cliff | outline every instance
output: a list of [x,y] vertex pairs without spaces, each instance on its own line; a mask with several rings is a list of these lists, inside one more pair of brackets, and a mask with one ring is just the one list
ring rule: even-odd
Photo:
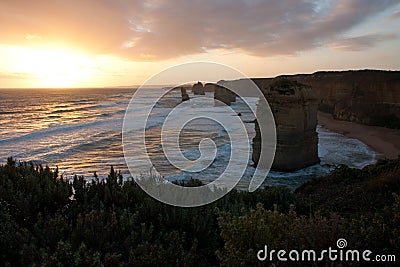
[[[275,120],[277,136],[277,142],[275,156],[271,169],[283,171],[293,171],[315,164],[319,162],[318,153],[318,137],[316,131],[318,102],[316,97],[313,93],[311,87],[291,80],[277,78],[273,80],[269,81],[269,86],[265,87],[266,84],[254,81],[260,87],[269,104]],[[253,161],[257,166],[260,154],[261,138],[258,123],[255,125],[256,135],[253,140],[253,152],[252,157]],[[262,114],[257,114],[257,116],[262,116]]]
[[[360,71],[318,72],[307,75],[302,75],[280,76],[282,77],[297,81],[312,87],[319,100],[319,110],[326,112],[331,113],[335,119],[350,121],[369,125],[373,125],[394,128],[400,128],[400,71],[358,70]],[[271,79],[264,79],[267,84]]]
[[[275,159],[272,168],[278,170],[295,170],[318,162],[317,148],[318,140],[315,130],[317,122],[317,109],[331,113],[335,119],[350,121],[364,124],[396,128],[400,128],[400,71],[361,70],[357,71],[318,72],[311,74],[283,75],[275,78],[252,78],[263,93],[270,105],[276,122],[277,136],[277,146]],[[238,90],[241,96],[247,96],[246,88],[240,84],[245,80],[235,80],[233,81],[221,81],[217,83]],[[256,136],[253,141],[253,161],[258,164],[260,140],[258,126],[256,124]],[[229,97],[222,89],[220,94],[215,93],[215,98],[229,103]]]

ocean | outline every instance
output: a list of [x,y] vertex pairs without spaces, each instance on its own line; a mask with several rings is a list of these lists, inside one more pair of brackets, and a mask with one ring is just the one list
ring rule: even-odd
[[[58,166],[60,174],[69,179],[75,175],[83,175],[90,180],[95,172],[101,177],[105,177],[112,166],[121,172],[126,179],[131,176],[125,162],[122,146],[122,128],[125,111],[135,91],[128,88],[100,88],[96,89],[0,89],[0,163],[5,163],[9,156],[21,161],[31,161],[38,164],[48,165],[52,168]],[[198,143],[204,138],[211,138],[217,146],[217,154],[211,165],[197,173],[181,171],[167,164],[159,139],[163,122],[173,107],[180,102],[180,90],[167,95],[153,110],[146,131],[146,145],[148,153],[159,173],[169,180],[196,178],[206,182],[216,179],[226,167],[231,155],[229,138],[226,131],[218,124],[208,119],[197,119],[190,122],[183,130],[179,140],[183,155],[192,160],[199,157]],[[319,143],[318,148],[321,163],[295,172],[270,172],[263,185],[282,185],[293,189],[310,179],[327,174],[340,164],[359,169],[375,162],[375,152],[358,140],[346,137],[318,126]],[[254,135],[254,117],[244,102],[239,100],[231,106],[238,113],[246,128],[250,142]],[[212,93],[207,93],[202,105],[197,105],[194,109],[203,109],[209,113],[221,112],[220,107],[213,105]],[[236,188],[245,189],[254,171],[250,158],[245,173]],[[148,94],[140,101],[145,105],[151,104],[155,95],[159,93],[159,88],[146,88]],[[135,168],[139,172],[145,174],[151,171],[138,162]],[[146,115],[139,109],[134,114],[138,119]],[[248,98],[249,103],[256,105],[258,99]],[[136,151],[129,151],[134,155]]]

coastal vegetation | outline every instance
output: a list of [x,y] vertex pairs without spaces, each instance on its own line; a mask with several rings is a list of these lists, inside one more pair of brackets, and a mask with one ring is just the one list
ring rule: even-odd
[[[233,190],[221,199],[211,204],[196,208],[178,208],[161,203],[151,198],[133,180],[123,181],[121,174],[112,168],[106,179],[99,179],[96,174],[91,180],[76,176],[71,180],[59,175],[58,170],[27,163],[17,162],[10,158],[6,164],[0,167],[0,262],[5,266],[222,266],[252,266],[274,264],[278,266],[288,266],[280,262],[259,262],[256,253],[265,246],[276,249],[325,249],[336,246],[336,239],[345,238],[350,249],[368,249],[377,254],[397,254],[400,248],[400,160],[382,160],[361,170],[340,167],[328,176],[310,181],[293,192],[284,187],[267,187],[252,193]],[[201,184],[197,179],[179,183],[183,186],[197,186]],[[351,262],[345,264],[362,266],[362,262]]]

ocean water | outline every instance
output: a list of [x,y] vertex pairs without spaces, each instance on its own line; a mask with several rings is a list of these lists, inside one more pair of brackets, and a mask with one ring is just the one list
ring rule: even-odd
[[[122,146],[122,125],[126,109],[135,89],[117,88],[105,88],[103,89],[0,89],[0,163],[4,163],[11,156],[19,160],[59,167],[59,171],[67,178],[76,174],[91,179],[95,170],[100,177],[104,177],[109,171],[111,164],[126,177],[131,176],[125,162]],[[198,145],[203,138],[211,138],[217,146],[216,157],[207,168],[197,173],[181,171],[168,163],[162,150],[160,135],[163,123],[173,107],[180,103],[180,91],[174,91],[162,98],[153,109],[146,128],[146,148],[154,166],[161,175],[170,180],[185,179],[192,177],[208,182],[217,178],[226,167],[231,155],[230,139],[225,129],[214,121],[202,118],[193,120],[184,127],[178,138],[182,154],[193,161],[200,156]],[[319,140],[319,156],[322,163],[294,172],[287,173],[271,171],[263,185],[283,185],[293,189],[308,180],[328,173],[341,163],[358,169],[375,162],[375,153],[367,146],[361,142],[327,130],[318,126]],[[237,113],[241,113],[240,119],[244,122],[250,141],[254,136],[254,116],[243,101],[239,101],[231,106]],[[206,96],[187,112],[205,111],[212,113],[223,113],[224,109],[215,105],[211,93]],[[154,96],[159,94],[159,89],[148,88],[145,96],[140,99],[141,106],[134,110],[134,116],[139,119],[146,115],[144,107],[154,104]],[[245,190],[254,171],[250,158],[245,173],[237,187]],[[150,171],[146,165],[141,165],[139,160],[135,166],[136,172],[145,174]],[[245,99],[252,105],[256,105],[258,99],[249,98]],[[134,156],[136,151],[127,151]],[[138,136],[138,144],[143,141]]]

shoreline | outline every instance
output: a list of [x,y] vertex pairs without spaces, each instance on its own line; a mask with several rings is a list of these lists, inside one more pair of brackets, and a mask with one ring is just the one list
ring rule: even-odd
[[318,124],[322,127],[337,133],[342,134],[347,137],[353,138],[357,139],[370,147],[376,153],[375,158],[378,159],[397,159],[400,154],[400,130],[374,126],[370,126],[347,121],[343,121],[334,119],[331,114],[318,111]]

